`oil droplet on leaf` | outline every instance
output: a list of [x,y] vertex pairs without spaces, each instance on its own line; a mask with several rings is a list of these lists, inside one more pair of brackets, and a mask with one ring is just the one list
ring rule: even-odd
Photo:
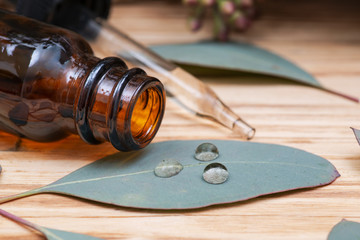
[[228,180],[229,174],[229,173],[226,167],[223,165],[219,163],[211,163],[205,167],[203,174],[203,179],[207,182],[213,184],[219,184],[223,183]]
[[166,159],[162,161],[155,167],[155,168],[154,172],[156,176],[163,178],[168,178],[177,175],[183,169],[183,165],[177,161],[173,159]]
[[200,161],[210,161],[215,159],[219,156],[219,152],[217,148],[214,144],[210,143],[204,143],[200,145],[199,145],[196,150],[195,153],[195,158]]

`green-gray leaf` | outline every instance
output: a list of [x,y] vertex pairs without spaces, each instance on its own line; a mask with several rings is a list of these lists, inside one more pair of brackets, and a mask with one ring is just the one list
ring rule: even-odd
[[92,236],[75,233],[57,230],[55,229],[40,227],[40,231],[45,235],[48,240],[103,240],[100,238],[92,237]]
[[328,237],[328,240],[359,240],[360,238],[360,223],[344,220],[341,221],[341,222],[334,226],[330,233]]
[[[126,153],[117,153],[99,160],[80,169],[47,186],[27,192],[17,197],[23,197],[39,193],[58,193],[110,204],[128,207],[154,209],[180,209],[197,208],[216,204],[240,201],[268,194],[302,188],[314,187],[328,184],[335,180],[339,175],[333,165],[323,158],[301,150],[278,145],[235,141],[210,140],[219,150],[219,156],[215,161],[225,165],[229,172],[229,178],[225,183],[217,185],[209,184],[202,179],[202,173],[207,164],[212,162],[202,162],[194,159],[195,149],[205,141],[171,141],[152,144],[146,148],[136,152]],[[184,166],[183,170],[173,177],[167,178],[157,177],[154,173],[155,168],[163,159],[175,159]]]
[[357,141],[360,146],[360,130],[353,128],[351,128],[353,131]]
[[181,65],[190,71],[193,70],[197,71],[198,68],[219,69],[230,71],[244,72],[262,74],[289,79],[295,81],[322,89],[349,99],[358,103],[359,99],[329,90],[324,87],[310,74],[291,62],[279,56],[264,49],[246,43],[236,42],[228,42],[224,43],[211,41],[185,44],[173,44],[152,46],[151,49],[163,57],[173,61]]
[[0,208],[0,215],[1,215],[18,223],[24,225],[33,229],[41,233],[49,240],[103,240],[103,239],[90,236],[76,233],[69,232],[48,228],[43,227],[28,221],[4,210]]

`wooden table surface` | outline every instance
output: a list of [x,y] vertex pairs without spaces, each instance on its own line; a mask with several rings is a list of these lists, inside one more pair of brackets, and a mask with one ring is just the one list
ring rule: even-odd
[[[319,90],[284,80],[253,76],[251,77],[203,78],[228,105],[237,113],[257,128],[257,135],[252,141],[281,144],[302,149],[324,157],[336,166],[342,176],[331,185],[310,190],[295,191],[263,197],[239,203],[210,207],[198,210],[169,212],[138,210],[95,204],[77,199],[48,194],[39,195],[2,204],[1,208],[43,226],[92,235],[106,239],[281,239],[325,239],[331,228],[343,218],[360,222],[360,149],[349,127],[360,127],[360,105]],[[360,97],[360,6],[354,1],[313,1],[309,0],[299,1],[274,0],[261,3],[264,15],[247,34],[234,36],[235,40],[247,41],[273,51],[298,64],[311,73],[324,85]],[[24,139],[20,143],[15,136],[0,133],[0,164],[4,167],[0,180],[0,197],[14,194],[45,185],[93,161],[117,151],[108,143],[97,146],[88,145],[75,136],[50,144],[32,142]],[[145,44],[191,42],[210,37],[210,25],[197,34],[190,33],[185,26],[186,10],[175,3],[143,1],[135,4],[118,5],[113,9],[110,22]],[[175,139],[237,139],[230,131],[212,122],[193,116],[169,99],[162,126],[154,142]],[[0,216],[0,239],[12,240],[25,239],[34,240],[43,238],[30,230]]]

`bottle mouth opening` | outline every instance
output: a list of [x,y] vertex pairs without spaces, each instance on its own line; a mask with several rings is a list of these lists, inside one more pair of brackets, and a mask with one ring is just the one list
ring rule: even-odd
[[124,62],[116,57],[110,57],[102,60],[96,65],[84,82],[78,101],[76,111],[76,127],[83,140],[89,143],[96,144],[105,141],[110,141],[115,148],[121,151],[128,151],[141,149],[148,145],[154,137],[160,126],[164,114],[165,106],[165,91],[163,85],[158,79],[147,76],[145,72],[139,68],[135,68],[128,70]]
[[164,114],[165,104],[165,92],[162,84],[155,78],[140,76],[138,75],[130,80],[123,89],[121,97],[116,101],[115,108],[113,108],[115,118],[113,123],[116,123],[116,127],[110,127],[110,133],[109,138],[114,147],[122,151],[138,150],[147,146],[155,136],[160,126]]
[[140,145],[146,145],[152,140],[156,133],[159,127],[161,121],[163,108],[163,103],[162,105],[163,98],[161,93],[157,87],[153,86],[143,90],[139,95],[139,97],[137,98],[132,111],[130,119],[130,126],[132,138]]

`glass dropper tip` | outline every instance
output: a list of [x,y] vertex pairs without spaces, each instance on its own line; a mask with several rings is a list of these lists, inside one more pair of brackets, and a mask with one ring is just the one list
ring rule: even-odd
[[240,118],[235,121],[234,121],[232,129],[234,133],[238,134],[239,135],[245,139],[248,140],[252,139],[254,137],[256,130]]

